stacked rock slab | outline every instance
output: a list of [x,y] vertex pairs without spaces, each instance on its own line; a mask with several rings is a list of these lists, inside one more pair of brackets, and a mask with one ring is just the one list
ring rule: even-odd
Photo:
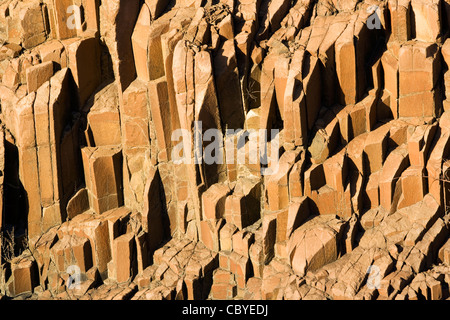
[[43,299],[113,299],[117,300],[192,299],[448,299],[450,282],[449,230],[450,82],[450,12],[447,0],[309,0],[289,1],[107,0],[0,0],[0,297]]

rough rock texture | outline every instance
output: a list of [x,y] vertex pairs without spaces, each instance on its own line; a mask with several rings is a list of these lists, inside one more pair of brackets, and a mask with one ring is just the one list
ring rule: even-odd
[[[448,0],[214,0],[0,0],[0,299],[94,299],[117,300],[170,299],[448,299],[450,295],[450,51],[450,8]],[[264,129],[270,139],[254,144],[253,136]],[[223,142],[207,140],[212,128]],[[215,146],[214,161],[203,156]]]

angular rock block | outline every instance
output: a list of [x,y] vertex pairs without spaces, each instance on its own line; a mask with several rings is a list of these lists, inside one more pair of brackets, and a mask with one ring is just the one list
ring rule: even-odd
[[410,40],[412,32],[411,13],[411,0],[390,0],[388,2],[391,18],[392,34],[395,40],[400,42],[404,42]]
[[291,235],[297,228],[301,226],[303,222],[307,220],[310,214],[309,200],[307,197],[303,197],[297,202],[290,203],[286,228],[286,239],[289,239]]
[[347,179],[348,171],[348,158],[344,152],[340,152],[334,156],[329,158],[323,163],[323,167],[325,178],[326,184],[335,190],[340,194],[343,194]]
[[442,181],[443,173],[442,160],[445,156],[443,155],[448,152],[450,145],[450,135],[447,129],[446,124],[441,122],[440,127],[438,130],[437,135],[430,150],[428,161],[426,165],[428,176],[428,192],[438,201],[442,201]]
[[304,188],[302,176],[303,176],[305,165],[305,153],[302,153],[298,162],[294,164],[289,174],[288,180],[289,182],[289,192],[290,202],[292,202],[303,197]]
[[[162,299],[447,299],[449,275],[447,208],[450,204],[450,118],[448,93],[450,89],[450,43],[447,39],[450,0],[319,0],[286,1],[226,0],[206,4],[199,0],[166,1],[100,0],[0,0],[0,228],[26,234],[33,257],[17,245],[18,260],[6,259],[0,291],[9,297],[32,293],[34,298],[127,300]],[[272,129],[279,134],[256,146],[248,133]],[[75,265],[80,270],[82,281],[79,291],[70,288]],[[252,152],[264,149],[281,154],[278,163]],[[173,160],[179,147],[189,157],[185,164]],[[211,141],[209,128],[220,133],[218,141]],[[381,285],[376,289],[369,288],[377,274]],[[9,250],[7,241],[2,241],[2,256]],[[178,129],[182,129],[182,140],[173,141]],[[216,163],[204,156],[213,149]],[[194,161],[201,149],[201,162]],[[202,129],[194,131],[201,120]]]
[[159,150],[158,158],[162,161],[169,160],[170,156],[172,133],[171,128],[171,116],[166,110],[170,109],[169,103],[167,83],[163,78],[158,79],[150,82],[149,87],[150,106],[151,110],[153,123],[155,128],[156,138],[158,145],[158,152]]
[[100,84],[101,79],[100,58],[100,46],[98,38],[86,38],[71,42],[66,48],[68,59],[68,66],[71,70],[78,89],[80,101],[80,107],[83,106],[91,95]]
[[96,94],[95,93],[93,105],[90,108],[87,118],[88,122],[88,133],[90,137],[90,146],[102,146],[121,145],[120,127],[120,117],[117,86],[118,85],[112,84],[107,86]]
[[441,24],[443,19],[441,1],[435,0],[430,1],[418,0],[411,0],[411,7],[414,14],[416,39],[423,41],[436,41],[441,33]]
[[365,190],[364,195],[364,207],[369,209],[373,209],[379,206],[380,202],[379,201],[379,178],[381,170],[377,172],[373,173],[369,176]]
[[[308,136],[308,120],[306,100],[303,91],[303,84],[296,79],[301,76],[302,76],[304,51],[298,51],[294,53],[295,57],[290,64],[284,87],[285,87],[283,100],[284,110],[284,118],[286,122],[285,137],[286,142],[292,142],[296,145],[304,145]],[[292,98],[296,96],[296,100]]]
[[143,230],[148,233],[147,240],[148,238],[148,250],[151,252],[157,249],[164,237],[163,211],[163,207],[161,199],[161,191],[160,187],[161,179],[158,171],[154,169],[151,171],[146,184],[144,194],[145,195],[144,202],[144,208],[142,214],[142,222]]
[[249,249],[252,244],[253,244],[254,240],[254,234],[250,232],[238,231],[232,237],[232,243],[233,251],[243,256],[248,257],[249,257]]
[[99,11],[100,21],[102,33],[111,56],[112,68],[114,73],[114,77],[118,80],[119,92],[123,92],[136,77],[136,70],[134,62],[132,43],[132,36],[136,21],[139,14],[140,2],[137,0],[126,1],[122,0],[113,0],[100,6]]
[[400,48],[399,55],[399,117],[432,117],[440,114],[440,89],[436,87],[441,68],[439,48],[436,44],[412,41],[406,43]]
[[234,40],[226,40],[221,46],[214,57],[214,74],[216,86],[221,87],[226,86],[228,89],[226,93],[219,90],[218,93],[218,99],[221,117],[224,125],[229,129],[243,129],[245,120],[244,109],[241,97],[238,68]]
[[338,246],[339,238],[342,226],[341,222],[332,217],[320,216],[306,223],[295,231],[289,241],[288,250],[290,259],[290,263],[295,273],[301,276],[305,275],[307,271],[313,271],[328,263],[337,259],[338,253]]
[[207,191],[202,194],[202,199],[203,219],[205,220],[210,219],[215,220],[224,217],[225,211],[225,201],[227,196],[231,191],[226,184],[215,184],[210,187]]
[[230,270],[235,276],[237,287],[242,290],[246,288],[246,283],[250,276],[252,267],[250,263],[250,259],[244,256],[240,256],[238,253],[232,252],[230,256]]
[[256,179],[246,178],[238,180],[232,194],[227,197],[225,203],[225,210],[224,217],[227,222],[233,223],[240,231],[258,220],[261,216],[260,204],[259,200],[261,195],[261,183]]
[[319,164],[324,162],[335,150],[337,146],[339,140],[340,134],[340,129],[339,122],[334,113],[328,113],[328,117],[333,117],[325,127],[318,130],[314,138],[308,151],[310,152],[312,159],[311,159],[314,164]]
[[[387,106],[390,112],[383,112],[392,118],[397,119],[399,116],[398,106],[399,92],[399,58],[394,55],[390,50],[385,51],[381,59],[383,70],[385,74],[385,93],[388,98],[389,102]],[[382,116],[378,115],[378,118],[386,117],[386,115]],[[382,114],[379,109],[376,113]]]
[[26,72],[27,78],[27,83],[28,93],[36,91],[41,85],[47,81],[52,77],[54,73],[54,69],[53,62],[49,61],[36,66],[27,68]]
[[[423,167],[418,167],[412,166],[404,171],[400,178],[402,191],[402,195],[400,197],[397,208],[399,209],[410,206],[422,200],[426,193],[426,189],[427,189],[425,172]],[[405,192],[402,190],[416,190],[413,192]]]
[[[68,11],[70,6],[75,4],[72,0],[66,0],[58,1],[52,0],[47,2],[47,4],[51,18],[49,22],[52,30],[52,33],[57,39],[62,40],[70,38],[76,37],[77,33],[78,11],[76,10],[72,12],[71,18],[69,23],[69,17]],[[70,8],[75,10],[75,7]]]
[[7,38],[9,43],[18,44],[27,49],[30,49],[44,42],[46,39],[49,32],[45,19],[46,14],[43,6],[41,6],[41,2],[36,0],[25,2],[18,2],[9,12],[8,23],[7,27],[8,31]]
[[411,127],[408,128],[408,149],[411,165],[425,167],[431,146],[437,130],[438,126],[434,124],[429,126]]
[[133,51],[136,69],[137,77],[145,81],[149,81],[150,79],[149,75],[148,60],[149,59],[148,52],[148,41],[150,30],[150,26],[151,20],[150,11],[147,4],[145,2],[139,14],[133,33],[132,37],[132,41]]
[[380,201],[380,205],[385,209],[389,211],[398,199],[395,199],[396,192],[396,186],[401,175],[403,171],[407,168],[409,163],[409,159],[406,145],[402,145],[390,153],[385,162],[379,178]]
[[149,109],[149,104],[147,100],[147,85],[138,79],[131,84],[124,93],[124,101],[121,110],[121,122],[122,130],[124,131],[123,136],[124,154],[131,154],[137,150],[144,149],[150,147],[149,121],[148,117]]
[[135,263],[135,251],[134,236],[132,233],[128,233],[119,237],[114,240],[114,251],[113,258],[114,256],[115,278],[118,283],[127,282],[134,274],[133,267],[133,263]]
[[336,70],[340,88],[338,91],[338,95],[339,101],[342,105],[353,104],[357,103],[357,84],[356,61],[356,53],[354,41],[354,21],[350,21],[346,29],[342,33],[335,43],[336,61]]
[[213,279],[213,284],[211,288],[211,295],[213,299],[222,300],[232,299],[236,294],[236,283],[234,279],[234,275],[228,271],[219,269],[214,272]]
[[[0,173],[1,171],[0,180],[0,228],[3,228],[3,213],[4,193],[4,186],[5,158],[5,142],[4,131],[0,129]],[[0,241],[0,256],[2,253],[2,241]]]
[[288,151],[281,156],[277,164],[277,169],[274,174],[269,176],[266,182],[266,190],[268,205],[268,209],[272,211],[281,210],[286,208],[289,204],[289,191],[288,176],[290,171],[292,167],[298,159],[299,155],[299,151]]
[[71,246],[76,263],[82,273],[86,273],[93,265],[92,250],[90,241],[86,238],[77,237],[75,241],[71,240]]
[[204,220],[200,222],[201,234],[200,240],[207,248],[213,251],[219,251],[220,246],[219,237],[219,232],[222,227],[226,222],[222,219],[216,220]]
[[450,241],[447,241],[441,249],[439,251],[439,255],[438,253],[439,259],[440,261],[448,265],[450,264]]
[[39,54],[43,63],[53,61],[55,66],[63,69],[67,67],[67,54],[64,48],[64,46],[60,41],[56,40],[52,40],[44,43],[38,46]]
[[32,292],[34,288],[38,283],[38,279],[37,268],[36,262],[31,258],[25,259],[18,258],[17,261],[13,261],[12,267],[13,279],[13,289],[11,293],[14,295],[19,295],[23,293]]
[[122,183],[121,177],[122,165],[122,153],[120,148],[116,147],[100,147],[96,148],[88,147],[84,147],[82,151],[83,164],[89,197],[89,201],[91,209],[98,214],[100,214],[109,210],[119,207],[123,204]]
[[20,165],[19,168],[19,176],[22,182],[24,189],[27,190],[28,212],[28,231],[30,236],[34,237],[40,234],[41,230],[41,199],[39,191],[39,185],[38,162],[35,146],[36,146],[36,137],[32,134],[35,130],[35,126],[33,114],[33,105],[36,94],[32,94],[21,100],[16,110],[17,117],[16,124],[17,126],[16,131],[19,137],[17,144],[19,148],[18,153]]
[[220,244],[220,250],[223,251],[232,251],[233,246],[232,237],[238,230],[235,225],[230,223],[226,223],[220,230],[219,232]]
[[387,151],[388,138],[389,132],[389,127],[386,126],[382,126],[377,129],[369,133],[365,142],[364,151],[364,155],[368,166],[369,172],[374,173],[381,169],[385,160]]

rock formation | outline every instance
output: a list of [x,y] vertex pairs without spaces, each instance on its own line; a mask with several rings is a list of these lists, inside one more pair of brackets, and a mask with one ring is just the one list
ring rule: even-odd
[[450,0],[0,0],[0,281],[0,299],[284,299],[448,299],[450,295],[450,127]]

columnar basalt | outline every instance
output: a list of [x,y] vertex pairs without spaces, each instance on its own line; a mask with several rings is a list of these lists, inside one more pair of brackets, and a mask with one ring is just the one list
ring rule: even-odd
[[448,299],[450,295],[450,101],[450,2],[446,0],[125,0],[0,0],[0,298],[141,300],[146,299]]

